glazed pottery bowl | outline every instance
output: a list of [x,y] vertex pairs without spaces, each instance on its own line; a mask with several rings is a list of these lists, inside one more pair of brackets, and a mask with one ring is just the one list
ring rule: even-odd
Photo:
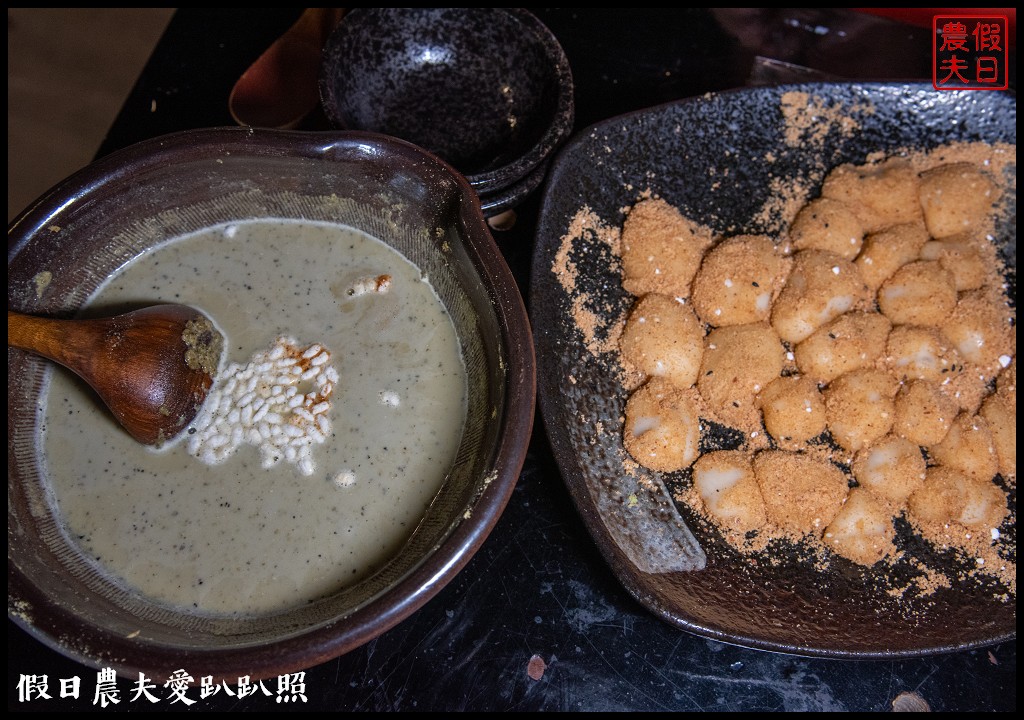
[[446,9],[357,8],[348,13],[326,42],[320,77],[320,94],[326,116],[338,128],[379,132],[403,138],[439,155],[467,177],[471,186],[482,196],[507,189],[523,181],[569,137],[574,121],[573,83],[569,64],[556,38],[534,15],[523,9],[450,8]]
[[[113,668],[124,677],[161,677],[183,667],[195,678],[267,678],[317,665],[364,644],[416,611],[454,577],[485,541],[509,499],[525,457],[534,412],[535,376],[531,336],[522,299],[480,212],[478,198],[463,177],[435,157],[402,140],[366,133],[317,134],[223,128],[184,132],[147,141],[108,156],[65,180],[23,213],[9,226],[8,309],[54,317],[78,316],[110,276],[167,240],[220,224],[267,218],[332,223],[351,227],[378,238],[418,266],[451,316],[468,377],[467,417],[450,471],[403,544],[370,573],[299,605],[250,616],[195,613],[153,601],[105,573],[101,563],[80,548],[60,521],[39,426],[54,374],[62,369],[29,353],[9,349],[9,617],[43,643],[88,666]],[[196,482],[202,482],[203,465],[196,465]]]

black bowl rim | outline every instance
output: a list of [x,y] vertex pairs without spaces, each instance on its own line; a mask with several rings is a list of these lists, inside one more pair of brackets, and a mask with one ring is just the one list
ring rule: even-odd
[[524,178],[510,187],[496,190],[490,193],[481,194],[480,199],[482,210],[487,217],[492,217],[514,208],[520,204],[542,185],[550,165],[550,159],[545,159]]

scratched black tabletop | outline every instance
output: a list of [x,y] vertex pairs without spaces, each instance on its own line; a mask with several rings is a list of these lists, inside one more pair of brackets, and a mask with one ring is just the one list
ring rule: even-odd
[[[737,647],[688,634],[652,615],[622,588],[592,542],[559,475],[538,414],[533,439],[517,487],[497,527],[462,572],[420,610],[382,636],[345,655],[305,671],[301,687],[279,688],[273,680],[242,699],[223,690],[204,698],[198,686],[177,697],[159,682],[152,701],[136,695],[132,681],[117,681],[118,704],[94,703],[98,672],[59,655],[8,620],[8,706],[10,710],[373,711],[889,711],[901,693],[915,693],[935,711],[999,711],[1016,709],[1016,641],[990,647],[915,659],[859,661],[806,658]],[[928,80],[931,71],[930,36],[923,30],[829,10],[759,10],[729,17],[699,9],[534,9],[561,42],[569,58],[576,86],[576,129],[619,114],[694,95],[750,84],[755,55],[766,55],[832,76]],[[233,124],[226,105],[230,89],[246,67],[296,20],[301,9],[178,9],[104,141],[100,155],[157,135],[185,129]],[[518,208],[515,226],[494,235],[527,298],[529,267],[540,202],[537,192]],[[46,675],[50,698],[21,699],[27,680]],[[844,27],[844,58],[829,50],[828,35]],[[61,697],[62,680],[80,679],[79,697]],[[547,665],[540,679],[530,678],[528,663],[536,655]],[[855,31],[865,36],[859,45],[848,40]],[[1015,89],[1015,51],[1010,82]]]

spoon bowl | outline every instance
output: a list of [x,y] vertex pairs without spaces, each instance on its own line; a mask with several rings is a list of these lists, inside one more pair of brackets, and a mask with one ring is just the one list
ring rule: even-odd
[[165,304],[153,306],[108,318],[81,320],[62,320],[8,312],[8,344],[53,360],[74,372],[91,386],[130,435],[143,444],[159,446],[180,434],[197,415],[213,382],[223,350],[223,337],[210,320],[198,310],[184,305]]

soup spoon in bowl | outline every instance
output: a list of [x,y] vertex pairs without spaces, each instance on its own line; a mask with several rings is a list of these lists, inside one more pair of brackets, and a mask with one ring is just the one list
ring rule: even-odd
[[208,317],[196,309],[184,305],[162,304],[107,318],[70,320],[45,318],[8,311],[8,345],[48,358],[71,370],[91,386],[129,434],[141,443],[158,447],[177,436],[197,415],[215,378],[223,350],[223,336]]

